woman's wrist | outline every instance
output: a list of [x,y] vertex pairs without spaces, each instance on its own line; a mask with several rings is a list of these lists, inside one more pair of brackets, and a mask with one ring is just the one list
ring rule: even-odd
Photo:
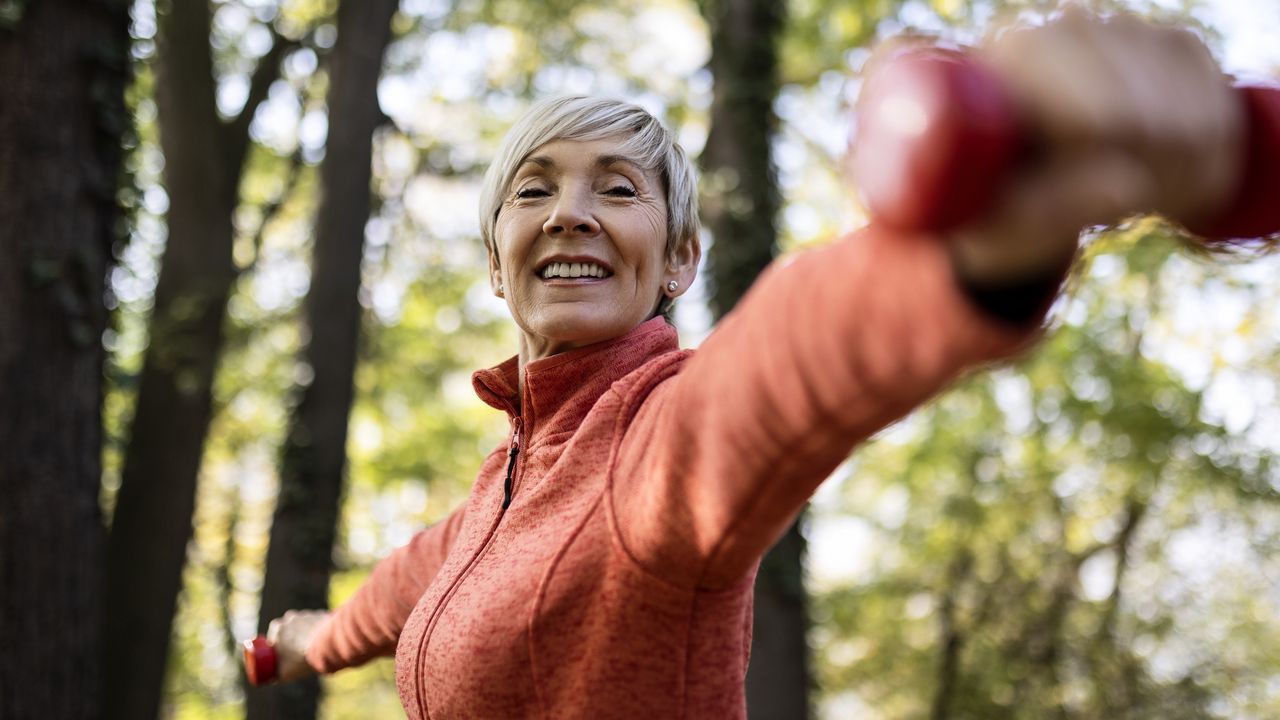
[[1050,306],[1074,260],[1074,252],[1051,263],[1039,262],[1017,268],[1001,268],[999,272],[993,272],[987,267],[976,272],[966,268],[953,249],[952,258],[952,270],[957,284],[973,304],[990,316],[1013,325],[1026,325],[1038,322]]
[[1075,257],[1078,247],[1078,234],[1050,239],[1029,231],[1022,237],[1001,237],[1002,233],[988,228],[987,232],[979,231],[959,232],[942,240],[947,243],[954,274],[964,287],[993,288],[1017,286],[1040,282],[1049,277],[1060,278]]

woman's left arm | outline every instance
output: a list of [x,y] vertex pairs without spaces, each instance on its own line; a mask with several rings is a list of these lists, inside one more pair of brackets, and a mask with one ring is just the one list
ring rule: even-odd
[[[1013,354],[1035,336],[1040,314],[1013,325],[980,308],[956,280],[947,246],[934,237],[896,235],[889,231],[871,228],[771,267],[676,375],[658,384],[640,406],[618,451],[612,494],[624,545],[641,563],[685,585],[715,588],[735,583],[785,529],[815,489],[857,443],[909,412],[969,368]],[[1049,295],[1057,282],[1045,282]]]
[[617,454],[611,493],[622,543],[641,564],[686,586],[717,588],[739,581],[794,518],[813,491],[855,445],[910,411],[970,369],[1008,357],[1031,342],[1083,227],[1154,209],[1181,221],[1204,213],[1227,194],[1239,140],[1240,110],[1207,50],[1185,31],[1145,24],[1127,16],[1103,20],[1070,10],[1053,24],[1003,34],[985,51],[1041,133],[1044,151],[1034,166],[1025,167],[982,225],[946,237],[901,234],[875,226],[772,267],[677,374],[657,384],[639,406]]

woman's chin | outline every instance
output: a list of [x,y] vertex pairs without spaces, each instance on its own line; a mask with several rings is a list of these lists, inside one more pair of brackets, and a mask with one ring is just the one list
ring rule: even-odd
[[631,318],[622,317],[614,313],[569,308],[546,313],[532,322],[526,332],[552,344],[566,348],[579,347],[609,340],[622,335],[641,323],[643,319],[633,322]]

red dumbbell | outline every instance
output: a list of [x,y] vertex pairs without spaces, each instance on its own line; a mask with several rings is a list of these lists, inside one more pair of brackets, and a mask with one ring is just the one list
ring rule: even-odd
[[258,636],[250,640],[243,641],[243,658],[246,675],[251,685],[256,686],[266,685],[277,679],[278,668],[275,647],[263,636]]
[[[1016,106],[996,75],[972,57],[959,51],[934,48],[914,48],[887,59],[863,85],[852,161],[867,208],[878,221],[904,231],[939,231],[955,227],[988,211],[1027,144],[1028,131],[1017,113]],[[1280,86],[1260,84],[1236,87],[1248,123],[1243,170],[1233,202],[1212,220],[1188,229],[1210,241],[1257,238],[1280,232]]]

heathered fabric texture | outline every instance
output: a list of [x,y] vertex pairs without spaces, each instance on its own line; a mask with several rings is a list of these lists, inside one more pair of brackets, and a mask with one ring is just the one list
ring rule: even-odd
[[474,375],[475,390],[487,403],[508,413],[522,445],[515,464],[513,503],[502,511],[503,488],[510,440],[486,458],[466,505],[381,562],[365,585],[323,625],[307,654],[312,665],[327,673],[395,650],[400,697],[410,718],[637,718],[745,718],[743,681],[750,647],[751,591],[757,562],[821,482],[856,444],[937,392],[968,367],[1007,356],[1028,342],[1035,329],[1003,324],[974,307],[955,283],[945,249],[929,238],[899,237],[871,229],[771,268],[696,353],[678,350],[676,332],[657,318],[612,341],[532,362],[525,369],[523,397],[519,396],[516,359]]

